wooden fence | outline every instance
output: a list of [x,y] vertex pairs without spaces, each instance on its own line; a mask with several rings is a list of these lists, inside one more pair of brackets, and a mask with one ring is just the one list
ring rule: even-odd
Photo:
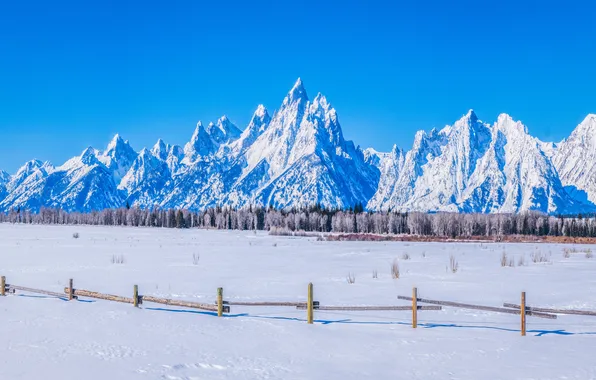
[[314,324],[314,311],[412,311],[412,328],[418,328],[418,311],[440,311],[444,307],[463,309],[480,310],[490,312],[520,315],[521,336],[526,336],[526,316],[550,319],[557,319],[558,314],[590,316],[596,316],[596,311],[532,307],[526,305],[526,292],[521,293],[520,304],[506,303],[501,307],[486,306],[447,301],[419,298],[417,288],[413,288],[412,296],[398,296],[398,300],[409,301],[411,305],[395,306],[338,306],[328,305],[322,306],[319,301],[314,301],[314,288],[312,283],[307,285],[307,302],[258,301],[254,302],[244,301],[225,301],[223,295],[223,288],[218,288],[216,294],[216,301],[212,304],[170,299],[139,294],[139,290],[136,284],[133,288],[132,297],[114,295],[75,288],[73,280],[69,279],[69,286],[64,288],[63,294],[56,292],[15,285],[6,283],[6,279],[3,275],[0,279],[0,296],[21,292],[41,294],[71,300],[81,297],[98,299],[129,304],[138,307],[146,302],[216,312],[219,317],[231,312],[231,306],[260,307],[293,307],[299,310],[306,310],[306,320],[308,324]]

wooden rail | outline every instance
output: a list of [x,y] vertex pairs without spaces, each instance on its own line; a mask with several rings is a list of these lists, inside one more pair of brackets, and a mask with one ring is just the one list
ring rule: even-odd
[[[217,312],[219,306],[200,303],[185,301],[168,299],[144,295],[140,297],[143,302],[149,302],[173,306],[185,307],[203,310]],[[230,306],[223,306],[223,312],[228,313],[230,312]]]
[[[325,311],[411,311],[413,307],[409,306],[319,306],[316,310]],[[442,306],[417,306],[417,310],[442,310]],[[302,310],[307,308],[304,306],[296,307]]]
[[[533,312],[545,313],[558,314],[576,315],[591,316],[596,316],[596,311],[583,310],[565,309],[543,308],[526,306],[526,310],[528,313]],[[506,308],[520,309],[520,305],[509,303],[505,303],[502,305]]]
[[[123,303],[134,304],[133,298],[125,297],[114,295],[100,293],[87,290],[77,289],[72,289],[73,296],[79,296],[98,299],[106,300]],[[67,286],[64,290],[64,294],[71,294],[71,288]]]
[[[495,307],[460,303],[455,302],[434,300],[418,298],[416,302],[459,308],[488,311],[493,312],[511,314],[519,315],[521,310],[515,310],[504,308]],[[551,319],[557,319],[556,315],[539,312],[531,311],[527,311],[526,315],[540,318]],[[401,300],[412,301],[412,297],[402,296],[397,297]]]
[[[266,307],[301,307],[306,308],[307,304],[306,302],[276,302],[258,301],[254,302],[248,301],[247,302],[243,301],[223,301],[223,305],[238,306],[243,306]],[[317,304],[316,300],[314,303]]]
[[63,299],[67,297],[63,294],[58,292],[49,291],[38,289],[20,286],[14,285],[7,285],[7,288],[15,294],[17,290],[32,293],[47,295],[52,296]]

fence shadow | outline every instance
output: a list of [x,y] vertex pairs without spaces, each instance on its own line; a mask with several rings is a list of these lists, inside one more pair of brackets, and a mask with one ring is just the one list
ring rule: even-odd
[[[36,295],[20,294],[15,295],[19,297],[32,298],[53,299],[57,299],[63,301],[69,302],[69,301],[68,297],[60,297],[41,295]],[[97,302],[95,300],[91,300],[73,299],[73,301],[75,301],[85,303],[93,303]]]
[[[446,328],[491,330],[505,332],[519,333],[521,329],[499,327],[484,325],[474,325],[451,323],[419,323],[419,327],[427,329]],[[397,321],[368,321],[348,319],[315,319],[314,322],[321,325],[338,324],[363,325],[388,325],[411,326],[411,322]],[[306,318],[282,316],[261,315],[245,313],[239,314],[224,314],[222,318],[237,318],[241,317],[249,319],[266,319],[283,321],[302,322],[307,322]],[[531,333],[538,337],[549,335],[567,336],[578,335],[596,335],[596,332],[572,332],[561,329],[547,330],[549,329],[533,329],[526,332]],[[217,312],[165,308],[145,307],[144,310],[178,313],[185,313],[212,316],[217,316]]]

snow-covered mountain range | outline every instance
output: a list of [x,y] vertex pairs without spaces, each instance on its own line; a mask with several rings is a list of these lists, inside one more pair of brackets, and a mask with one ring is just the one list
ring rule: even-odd
[[344,138],[336,111],[322,94],[309,98],[299,78],[272,116],[263,105],[258,106],[248,126],[242,131],[225,116],[205,126],[199,121],[189,142],[183,147],[166,143],[160,139],[151,149],[136,150],[117,134],[103,152],[90,147],[58,167],[35,160],[26,163],[13,176],[0,171],[0,211],[22,208],[36,211],[43,207],[57,207],[70,211],[87,211],[125,206],[201,209],[213,206],[271,205],[281,208],[307,206],[319,203],[328,207],[348,207],[360,203],[373,210],[478,212],[489,213],[535,210],[547,213],[579,213],[596,211],[596,115],[591,114],[574,130],[569,138],[557,144],[543,142],[529,134],[525,125],[502,113],[493,125],[482,122],[471,110],[453,124],[442,129],[418,132],[409,152],[395,146],[390,153],[380,153],[371,148],[364,150]]

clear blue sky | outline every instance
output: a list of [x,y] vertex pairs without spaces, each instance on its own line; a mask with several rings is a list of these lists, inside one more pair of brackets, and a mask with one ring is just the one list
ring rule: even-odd
[[596,112],[596,30],[593,23],[596,6],[593,2],[573,1],[556,5],[537,1],[452,2],[446,1],[292,1],[44,1],[3,1],[0,8],[0,167],[11,172],[31,158],[49,160],[58,165],[90,145],[102,149],[117,131],[137,149],[152,145],[160,137],[171,143],[183,144],[189,140],[197,120],[210,121],[226,113],[242,129],[260,102],[273,112],[299,75],[312,98],[320,90],[337,109],[346,137],[361,145],[387,151],[395,143],[409,149],[416,130],[445,126],[473,107],[481,119],[491,122],[503,111],[526,123],[533,134],[545,140],[562,140],[589,112]]

